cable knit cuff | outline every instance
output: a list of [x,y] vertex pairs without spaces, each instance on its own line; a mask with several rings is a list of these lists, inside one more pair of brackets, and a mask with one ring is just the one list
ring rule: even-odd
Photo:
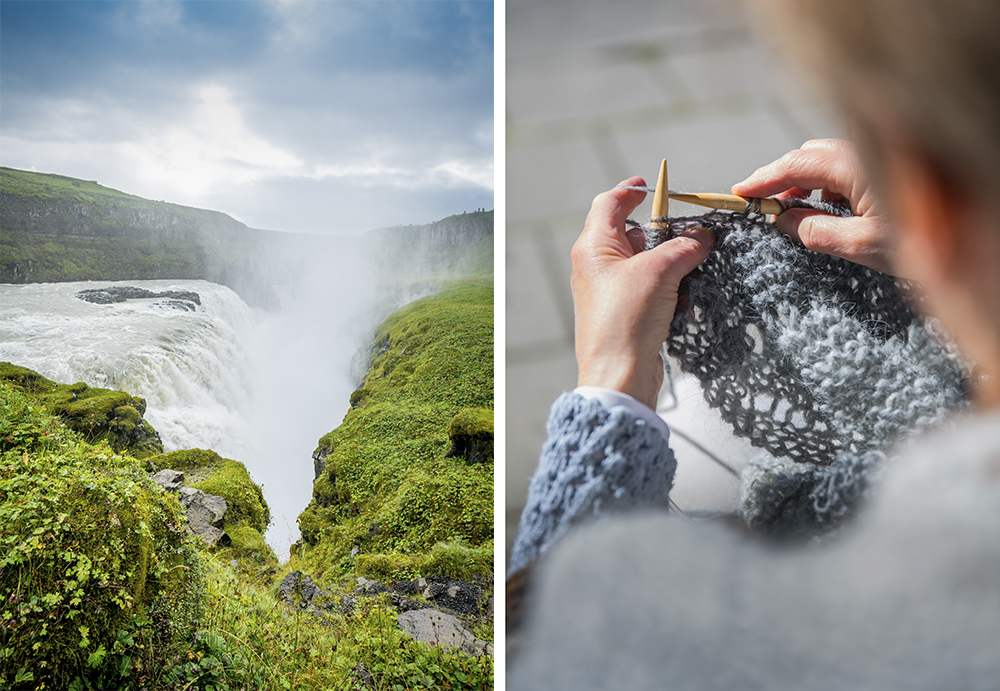
[[661,508],[666,506],[676,466],[675,458],[661,430],[623,406],[607,408],[597,399],[588,399],[577,393],[564,394],[553,404],[547,425],[548,439],[543,447],[538,467],[531,481],[517,539],[512,551],[510,571],[516,570],[538,557],[573,525],[586,518],[638,508]]

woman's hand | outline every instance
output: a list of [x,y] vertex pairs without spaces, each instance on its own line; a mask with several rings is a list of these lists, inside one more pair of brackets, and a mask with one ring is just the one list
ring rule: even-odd
[[806,209],[791,209],[777,216],[776,223],[782,233],[802,243],[806,248],[846,259],[883,272],[892,273],[892,249],[889,223],[875,199],[852,142],[834,139],[810,140],[776,161],[757,170],[749,178],[731,188],[734,194],[747,197],[764,197],[776,195],[780,198],[807,197],[815,189],[821,189],[824,201],[848,201],[855,216],[850,218],[838,217]]
[[[712,245],[711,232],[698,228],[689,235],[675,238],[649,251],[643,251],[645,242],[642,230],[625,230],[625,219],[646,197],[642,191],[615,189],[597,196],[594,200],[582,233],[572,249],[572,286],[575,308],[576,354],[579,372],[578,385],[603,387],[628,394],[655,410],[657,396],[663,380],[663,366],[658,350],[667,337],[676,306],[679,281],[707,257]],[[646,186],[642,178],[633,177],[622,184],[636,186]]]

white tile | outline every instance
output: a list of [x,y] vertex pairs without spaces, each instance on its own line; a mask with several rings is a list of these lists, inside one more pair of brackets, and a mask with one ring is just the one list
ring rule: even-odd
[[561,282],[562,276],[558,276],[554,282],[546,273],[546,266],[539,254],[539,242],[532,238],[512,241],[508,238],[506,250],[506,342],[507,348],[522,346],[542,341],[567,340],[571,334],[567,333],[564,316],[560,313],[557,301],[553,294],[553,285]]
[[507,108],[509,123],[517,125],[532,122],[579,118],[585,116],[605,116],[623,109],[664,104],[664,97],[647,69],[640,63],[623,63],[608,65],[596,65],[588,69],[580,69],[572,63],[566,64],[561,62],[556,64],[543,64],[525,69],[509,70],[507,74]]
[[580,141],[523,148],[509,148],[507,152],[507,214],[508,222],[543,218],[561,213],[582,211],[585,216],[594,195],[606,186],[606,176],[589,142]]

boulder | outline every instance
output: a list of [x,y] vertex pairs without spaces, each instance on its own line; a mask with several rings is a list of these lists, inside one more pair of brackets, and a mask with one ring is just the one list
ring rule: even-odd
[[309,575],[297,570],[289,573],[283,578],[279,588],[279,598],[287,604],[313,610],[318,606],[329,609],[330,603],[319,603],[320,598],[329,595],[326,591],[316,585]]
[[479,586],[465,581],[439,576],[431,576],[424,578],[420,578],[415,581],[416,589],[425,600],[431,601],[437,606],[446,608],[464,615],[479,616],[483,614],[482,607],[483,591]]
[[183,485],[184,481],[184,472],[169,469],[165,469],[158,472],[151,477],[154,482],[165,490],[169,491],[178,492]]
[[478,657],[484,654],[494,656],[493,644],[479,639],[454,616],[434,610],[423,609],[403,612],[396,617],[399,625],[405,633],[416,640],[442,646],[456,648],[471,656]]
[[186,511],[191,531],[197,534],[203,534],[210,526],[221,529],[227,508],[227,503],[223,497],[207,494],[200,490],[185,486],[182,486],[179,491],[179,498]]

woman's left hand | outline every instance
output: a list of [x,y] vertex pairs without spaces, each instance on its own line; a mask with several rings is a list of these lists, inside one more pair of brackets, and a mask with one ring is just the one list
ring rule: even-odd
[[[657,396],[663,381],[663,364],[658,351],[667,337],[676,306],[680,281],[709,255],[713,240],[711,232],[700,228],[664,243],[649,251],[644,251],[645,240],[641,230],[625,230],[625,220],[644,199],[645,192],[615,188],[595,197],[582,233],[572,249],[572,287],[576,316],[575,337],[579,385],[603,387],[628,394],[655,410]],[[633,177],[621,184],[635,186],[646,186],[642,178]]]

